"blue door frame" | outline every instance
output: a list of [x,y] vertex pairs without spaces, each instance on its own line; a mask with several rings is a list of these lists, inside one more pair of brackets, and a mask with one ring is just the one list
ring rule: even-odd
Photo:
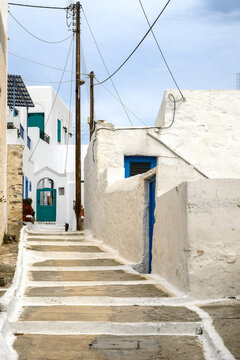
[[155,198],[156,180],[156,176],[154,176],[154,177],[150,179],[149,184],[149,261],[148,272],[151,273],[152,267],[152,248],[153,232],[155,221],[154,213],[155,209]]
[[48,188],[44,188],[42,189],[38,189],[37,192],[37,221],[42,221],[47,222],[52,221],[56,221],[56,200],[57,202],[56,193],[56,189]]
[[130,165],[133,161],[133,163],[138,163],[145,162],[149,163],[151,169],[155,167],[156,167],[157,162],[157,158],[152,156],[125,156],[124,159],[125,174],[125,178],[131,177],[130,176]]

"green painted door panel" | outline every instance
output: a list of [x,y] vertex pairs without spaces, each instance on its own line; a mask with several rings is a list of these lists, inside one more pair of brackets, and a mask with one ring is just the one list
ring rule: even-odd
[[47,221],[45,222],[52,221],[56,221],[56,189],[46,188],[42,188],[44,189],[38,189],[37,192],[37,221]]
[[44,132],[44,113],[29,113],[28,116],[28,127],[38,127],[40,130],[40,134],[43,134]]

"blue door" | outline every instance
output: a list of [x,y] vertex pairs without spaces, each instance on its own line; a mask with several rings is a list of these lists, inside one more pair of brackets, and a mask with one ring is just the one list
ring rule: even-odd
[[28,179],[29,178],[25,177],[25,198],[28,198],[28,188],[29,190],[28,183]]
[[152,248],[153,232],[155,221],[154,213],[155,209],[155,194],[156,182],[156,178],[154,175],[154,177],[150,179],[149,184],[149,265],[148,272],[151,273],[152,267],[151,269],[152,261]]
[[56,221],[56,189],[48,188],[44,188],[42,189],[38,189],[37,192],[37,221],[43,221],[45,222]]

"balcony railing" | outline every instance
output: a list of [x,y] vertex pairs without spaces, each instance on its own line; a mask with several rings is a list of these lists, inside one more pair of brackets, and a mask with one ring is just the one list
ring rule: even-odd
[[49,144],[50,142],[50,136],[48,135],[44,132],[40,130],[40,137],[41,139]]
[[24,138],[24,129],[22,125],[20,123],[20,135],[23,140]]
[[30,150],[31,148],[31,138],[30,140],[29,136],[27,136],[27,145]]

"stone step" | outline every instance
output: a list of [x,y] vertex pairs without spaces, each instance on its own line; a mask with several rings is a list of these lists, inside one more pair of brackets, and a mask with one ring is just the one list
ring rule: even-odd
[[133,323],[101,322],[89,322],[67,321],[18,321],[16,322],[9,322],[10,328],[14,334],[33,334],[66,335],[87,335],[91,334],[93,335],[97,334],[102,335],[106,334],[113,335],[180,335],[178,336],[188,335],[195,336],[201,327],[201,322],[137,322]]
[[62,245],[34,245],[28,244],[26,248],[28,249],[26,250],[30,250],[42,252],[78,252],[83,253],[81,252],[88,253],[101,253],[104,251],[103,250],[96,246],[92,245],[87,246],[81,245],[71,245],[66,246]]
[[50,266],[55,267],[75,267],[73,266],[79,267],[83,266],[84,267],[105,266],[115,266],[122,265],[120,262],[110,258],[108,259],[103,258],[101,259],[91,259],[71,260],[60,260],[62,259],[56,260],[47,260],[39,262],[34,263],[33,266],[39,266],[46,267]]
[[134,285],[130,284],[126,285],[110,285],[88,286],[70,286],[38,287],[34,287],[34,286],[26,288],[25,296],[36,297],[58,297],[89,296],[122,297],[140,297],[138,298],[168,297],[169,295],[163,289],[159,288],[154,285],[145,283],[147,284],[142,284]]
[[139,281],[146,280],[146,278],[136,273],[129,273],[123,270],[116,270],[108,271],[110,270],[90,271],[41,271],[28,271],[28,279],[32,281]]
[[198,338],[193,336],[114,336],[102,335],[82,336],[66,335],[68,336],[50,335],[23,335],[17,337],[14,346],[19,355],[19,360],[57,360],[61,359],[68,360],[172,360],[176,359],[181,360],[205,360],[202,346]]
[[26,321],[73,321],[96,322],[118,322],[122,323],[137,322],[196,322],[200,321],[199,316],[194,312],[184,307],[154,306],[63,306],[56,306],[31,306],[23,307],[19,320]]

